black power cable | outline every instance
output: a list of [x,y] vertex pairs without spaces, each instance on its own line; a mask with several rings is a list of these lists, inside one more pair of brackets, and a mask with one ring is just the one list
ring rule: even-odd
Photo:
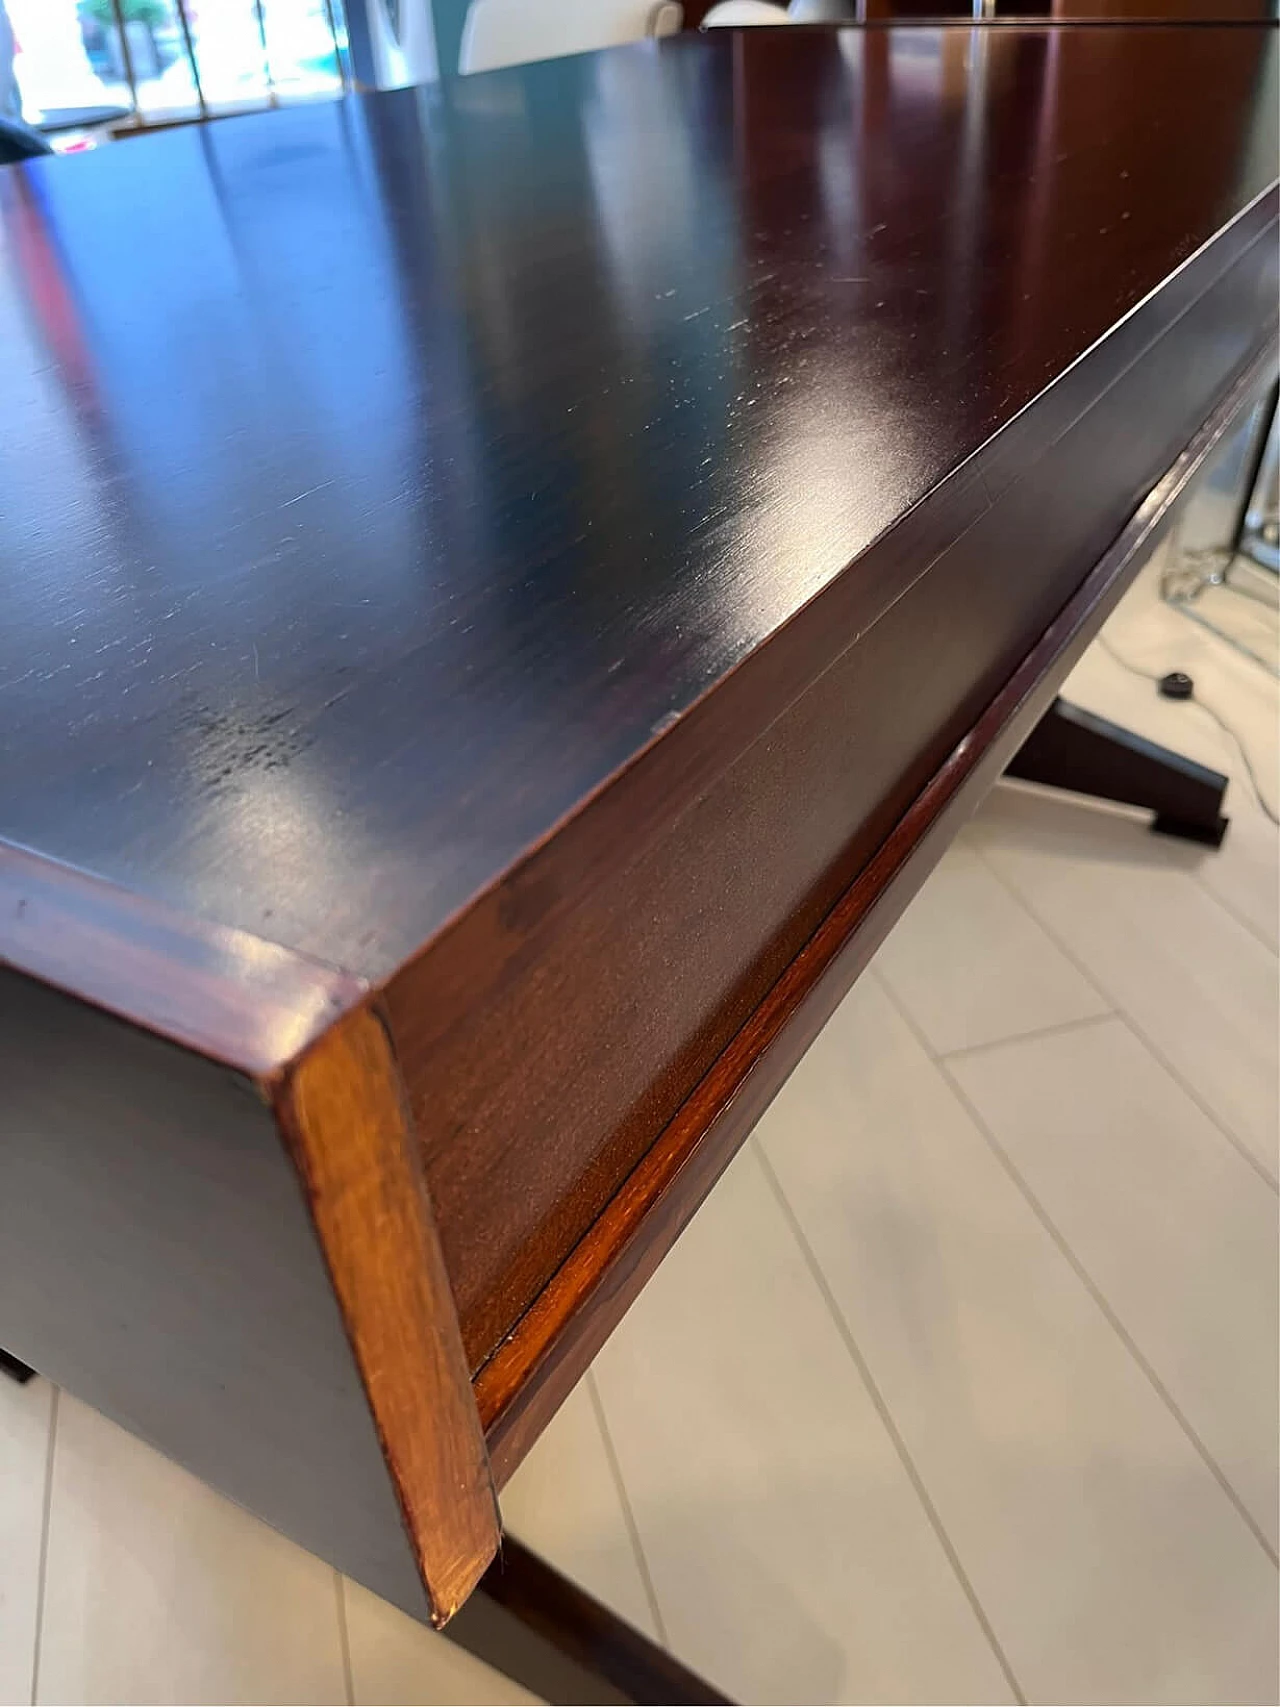
[[1112,660],[1132,674],[1156,684],[1164,697],[1188,702],[1205,712],[1230,738],[1239,752],[1255,798],[1264,815],[1279,828],[1280,818],[1268,802],[1261,787],[1245,744],[1237,732],[1215,709],[1196,694],[1192,680],[1182,672],[1171,672],[1161,675],[1144,669],[1121,656],[1103,634],[1097,636],[1097,643]]

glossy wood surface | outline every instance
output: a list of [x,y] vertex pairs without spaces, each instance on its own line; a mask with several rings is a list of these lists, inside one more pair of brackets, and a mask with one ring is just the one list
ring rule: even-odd
[[5,581],[0,833],[174,907],[379,980],[540,839],[884,533],[1274,177],[1274,43],[1266,30],[1124,32],[1032,29],[714,35],[508,71],[443,87],[252,117],[14,170],[0,181],[0,562]]
[[[197,1303],[176,1321],[140,1312],[117,1414],[377,1590],[440,1618],[457,1606],[495,1544],[489,1474],[506,1475],[678,1233],[812,1033],[1092,632],[1150,532],[1149,492],[1275,350],[1277,45],[1269,28],[1000,27],[725,32],[200,128],[0,175],[0,893],[0,963],[66,990],[66,1082],[79,1110],[111,1091],[100,1149],[128,1157],[135,1108],[152,1132],[147,1164],[120,1173],[117,1227],[146,1218],[130,1285],[188,1284]],[[13,1309],[14,1347],[88,1395],[115,1392],[106,1336],[73,1332],[43,1296],[96,1301],[103,1259],[79,1249],[85,1197],[68,1147],[45,1153],[38,1128],[63,1095],[46,1053],[25,1078],[23,1143],[0,1147],[0,1192],[37,1169],[52,1284]],[[265,1339],[287,1333],[290,1309],[325,1322],[300,1349],[299,1390],[341,1382],[352,1413],[300,1449],[293,1494],[275,1509],[270,1419],[201,1412],[228,1320],[244,1320],[246,1272],[284,1287]],[[193,1254],[162,1241],[200,1158],[163,1141],[213,1067],[236,1067],[225,1102],[294,1193],[287,1257],[252,1203]],[[370,1423],[386,1467],[379,1505],[327,1513],[329,1465]],[[151,1030],[193,1054],[170,1099],[153,1065]],[[117,1024],[91,1007],[133,1020],[117,1086],[103,1041]],[[235,1135],[190,1121],[216,1172]],[[168,1349],[189,1333],[194,1375]]]
[[383,1018],[366,1008],[333,1025],[290,1071],[278,1108],[379,1433],[387,1464],[428,1596],[432,1621],[443,1626],[464,1603],[496,1552],[501,1529],[495,1493],[419,1152]]
[[1082,585],[954,748],[765,997],[477,1377],[475,1390],[498,1485],[506,1481],[596,1355],[954,836],[1052,703],[1055,687],[1078,658],[1176,516],[1178,505],[1220,439],[1270,384],[1277,354],[1274,344],[1242,376],[1086,577]]
[[390,986],[387,998],[473,1363],[494,1348],[750,1017],[976,717],[1089,572],[1275,322],[1274,208],[1239,222],[1025,412],[1014,433],[923,503],[852,573],[823,592],[495,891],[475,905]]
[[176,911],[20,846],[0,842],[0,964],[10,965],[198,1053],[256,1075],[270,1076],[319,1037],[367,995],[363,981],[249,934]]

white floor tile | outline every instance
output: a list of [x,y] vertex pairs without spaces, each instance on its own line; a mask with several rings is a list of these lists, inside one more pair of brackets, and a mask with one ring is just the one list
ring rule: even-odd
[[596,1378],[672,1646],[683,1660],[736,1699],[753,1702],[992,1702],[1011,1698],[1002,1674],[849,1354],[752,1148],[737,1159],[596,1362]]
[[970,848],[953,845],[903,915],[876,957],[876,966],[939,1054],[1030,1032],[1107,1011],[1107,1003]]
[[34,1664],[39,1572],[51,1407],[53,1388],[38,1378],[22,1386],[0,1373],[0,1705],[30,1702]]
[[1230,826],[1222,847],[1197,867],[1198,880],[1271,950],[1280,947],[1280,836],[1246,791],[1235,789],[1229,804]]
[[495,1707],[515,1707],[538,1700],[453,1643],[346,1578],[343,1585],[354,1701],[357,1707]]
[[949,1062],[950,1071],[1274,1548],[1280,1521],[1280,1228],[1275,1194],[1119,1020],[987,1049]]
[[542,1557],[651,1638],[658,1638],[640,1567],[592,1397],[589,1375],[573,1392],[518,1469],[500,1498],[504,1525]]
[[331,1703],[346,1700],[334,1572],[93,1411],[62,1394],[54,1454],[45,1592],[39,1661],[39,1701],[53,1703]]
[[1276,1572],[1260,1546],[879,985],[865,978],[838,1012],[760,1126],[762,1142],[1027,1697],[1050,1702],[1275,1701],[1278,1681]]
[[1118,1009],[1126,1013],[1159,1054],[1251,1154],[1274,1182],[1280,1177],[1280,1002],[1276,957],[1194,880],[1179,855],[1172,858],[1143,827],[1073,800],[1005,788],[995,791],[965,835],[1055,937],[1077,958]]

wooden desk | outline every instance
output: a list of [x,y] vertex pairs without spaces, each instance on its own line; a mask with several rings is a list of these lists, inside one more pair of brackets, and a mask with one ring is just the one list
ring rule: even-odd
[[495,1496],[963,819],[1017,748],[1137,565],[1232,409],[1268,378],[1276,321],[1276,42],[1269,28],[1012,28],[718,33],[183,131],[0,174],[0,728],[0,1085],[0,1342],[378,1592],[440,1622],[466,1601],[499,1541]]

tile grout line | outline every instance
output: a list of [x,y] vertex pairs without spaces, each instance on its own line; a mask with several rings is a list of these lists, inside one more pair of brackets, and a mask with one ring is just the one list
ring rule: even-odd
[[355,1697],[346,1606],[345,1586],[342,1573],[335,1568],[333,1572],[340,1651],[345,1696],[347,1707],[355,1707]]
[[[1112,1014],[1125,1025],[1142,1045],[1163,1067],[1206,1117],[1222,1137],[1274,1193],[1280,1194],[1280,1184],[1207,1103],[1123,1006],[1115,1005]],[[975,849],[979,857],[1017,903],[1076,968],[1103,1000],[1111,1000],[1085,963],[1021,893],[987,857],[983,849]]]
[[752,1132],[749,1141],[813,1279],[878,1416],[891,1441],[927,1519],[980,1628],[987,1641],[1019,1707],[1026,1707],[1027,1699],[920,1474],[816,1256],[758,1138]]
[[[1198,865],[1188,873],[1200,890],[1275,958],[1280,957],[1280,945],[1273,941],[1256,925],[1244,915],[1237,912],[1227,899],[1207,883],[1201,874],[1203,867]],[[1234,783],[1237,779],[1231,776],[1230,781]]]
[[[1186,877],[1211,904],[1225,914],[1235,925],[1253,938],[1273,959],[1280,958],[1280,944],[1272,940],[1262,929],[1235,908],[1222,894],[1207,883],[1203,876],[1204,861],[1186,865],[1171,860],[1159,864],[1160,871]],[[1143,808],[1126,806],[1122,803],[1101,802],[1106,811],[1135,828],[1143,827],[1157,844],[1177,838],[1156,835]],[[1015,779],[1000,778],[997,783],[1011,784],[1014,792],[1046,790],[1061,796],[1063,800],[1077,800],[1084,811],[1098,811],[1098,801],[1088,795],[1073,795],[1071,791],[1052,789],[1052,785],[1027,784]],[[965,844],[1011,892],[1016,893],[1011,885],[987,859],[981,845],[969,840]],[[1236,774],[1225,772],[1229,784],[1239,785],[1241,780]],[[1202,852],[1213,855],[1217,850],[1206,847]],[[1251,801],[1249,811],[1257,811],[1256,802]],[[1231,804],[1229,794],[1225,805]]]
[[[1199,862],[1185,873],[1208,899],[1240,928],[1248,934],[1274,958],[1280,957],[1280,945],[1270,940],[1249,920],[1237,912],[1224,896],[1207,883],[1202,876],[1205,862]],[[1247,779],[1228,769],[1219,774],[1226,775],[1228,782],[1227,798],[1223,802],[1224,807],[1230,804],[1230,787],[1238,787],[1250,800],[1249,811],[1260,811],[1257,801],[1251,796]]]
[[622,1508],[625,1521],[651,1613],[661,1646],[670,1651],[671,1645],[632,1506],[625,1485],[620,1465],[608,1426],[604,1407],[595,1382],[593,1371],[589,1368],[585,1377],[588,1393],[601,1434],[606,1454]]
[[38,1700],[40,1666],[53,1486],[54,1459],[59,1417],[60,1388],[52,1383],[46,1462],[41,1537],[37,1568],[37,1587],[32,1665],[31,1702],[34,1707]]
[[[939,1060],[970,1056],[1006,1046],[1013,1043],[1028,1042],[1070,1033],[1104,1023],[1118,1017],[1115,1009],[1110,1007],[1106,1011],[1059,1022],[943,1051],[930,1051]],[[877,968],[877,978],[887,988],[891,988],[891,980]],[[895,997],[901,1006],[901,998]]]
[[1194,1428],[1099,1287],[990,1128],[982,1114],[950,1072],[946,1059],[933,1053],[914,1020],[883,979],[877,979],[900,1016],[926,1052],[1024,1200],[1147,1379],[1274,1566],[1280,1567],[1280,1557]]

